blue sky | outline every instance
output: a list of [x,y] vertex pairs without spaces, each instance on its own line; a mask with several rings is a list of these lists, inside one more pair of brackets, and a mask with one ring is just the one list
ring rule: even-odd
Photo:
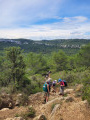
[[65,39],[72,38],[70,39],[79,38],[90,38],[90,0],[0,0],[0,38],[24,38],[36,40],[49,39],[56,39],[61,38]]

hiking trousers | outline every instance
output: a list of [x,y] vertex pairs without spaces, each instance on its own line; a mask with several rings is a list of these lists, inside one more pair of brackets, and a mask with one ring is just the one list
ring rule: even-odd
[[64,94],[64,86],[61,86],[60,88],[60,92],[63,96]]

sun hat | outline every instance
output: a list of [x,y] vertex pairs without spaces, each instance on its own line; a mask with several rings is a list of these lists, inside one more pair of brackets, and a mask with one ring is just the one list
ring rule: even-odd
[[63,81],[59,78],[58,81],[59,82]]
[[53,80],[56,82],[57,82],[57,80]]

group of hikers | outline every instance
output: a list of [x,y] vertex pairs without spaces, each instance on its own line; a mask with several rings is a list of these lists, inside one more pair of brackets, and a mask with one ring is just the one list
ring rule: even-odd
[[56,94],[56,88],[55,90],[56,86],[56,85],[60,85],[60,91],[59,95],[62,95],[63,97],[64,93],[64,87],[68,85],[67,84],[66,81],[62,80],[59,78],[57,82],[57,80],[52,81],[54,82],[50,81],[52,80],[50,77],[50,73],[52,72],[49,71],[48,75],[45,76],[45,82],[43,86],[43,90],[45,93],[45,97],[44,95],[45,99],[45,103],[49,102],[48,101],[48,100],[50,93],[51,88],[52,88],[52,92],[55,92]]

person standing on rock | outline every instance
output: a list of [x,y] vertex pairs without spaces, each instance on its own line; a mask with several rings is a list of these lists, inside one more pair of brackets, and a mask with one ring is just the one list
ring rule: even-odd
[[49,90],[51,90],[52,84],[52,80],[51,82],[52,78],[50,78],[51,71],[49,71],[45,78],[47,82],[48,80],[49,84]]
[[57,84],[60,84],[60,94],[58,95],[64,95],[64,88],[65,84],[64,84],[63,80],[59,79]]
[[50,92],[49,84],[49,80],[47,80],[43,86],[43,91],[46,93],[44,95],[45,99],[45,103],[49,102],[48,101],[49,96]]
[[46,81],[44,85],[43,86],[43,91],[45,92],[44,96],[45,100],[44,99],[45,103],[49,101],[48,100],[49,97],[52,84],[50,76],[51,71],[49,71],[45,78]]

